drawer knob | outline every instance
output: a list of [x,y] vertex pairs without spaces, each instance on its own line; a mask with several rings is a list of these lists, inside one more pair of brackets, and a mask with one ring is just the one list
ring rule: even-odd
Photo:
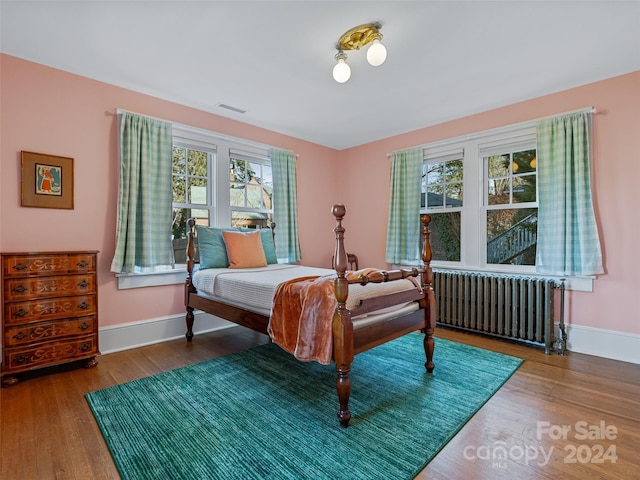
[[24,270],[28,268],[28,265],[21,263],[15,264],[12,268],[19,271]]
[[28,336],[21,331],[19,332],[13,336],[14,339],[19,340],[23,339],[27,337]]
[[84,279],[76,285],[81,288],[86,288],[90,285],[89,284],[86,280],[87,279]]
[[76,264],[78,267],[83,268],[87,267],[90,264],[84,260],[82,260]]
[[85,351],[89,350],[91,348],[91,344],[89,343],[84,343],[80,346],[80,350],[84,352]]
[[83,310],[85,310],[89,308],[89,304],[85,301],[84,301],[78,305],[78,309]]
[[29,357],[26,355],[21,355],[15,358],[15,362],[19,364],[23,363],[29,360]]
[[15,312],[14,315],[17,317],[21,318],[25,316],[29,313],[28,311],[21,308]]
[[23,293],[26,291],[28,291],[28,288],[21,284],[13,288],[13,291],[17,293]]
[[79,325],[79,327],[81,330],[85,330],[89,328],[89,325],[85,322],[81,322],[83,323]]

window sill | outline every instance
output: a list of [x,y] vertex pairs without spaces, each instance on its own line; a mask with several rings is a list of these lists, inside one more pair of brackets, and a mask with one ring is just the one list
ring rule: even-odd
[[183,284],[187,277],[186,265],[185,267],[165,271],[146,273],[116,274],[118,291],[119,290],[157,286]]

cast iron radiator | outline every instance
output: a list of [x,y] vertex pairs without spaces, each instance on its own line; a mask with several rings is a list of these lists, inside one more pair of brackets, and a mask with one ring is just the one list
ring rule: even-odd
[[[566,344],[566,333],[564,327],[564,282],[557,283],[552,279],[532,277],[434,269],[433,289],[435,294],[438,323],[452,327],[543,346],[547,354],[554,350],[561,354],[565,354]],[[556,296],[559,297],[558,314],[559,318],[560,338],[555,337],[554,316],[556,312]],[[560,290],[558,296],[555,291]]]

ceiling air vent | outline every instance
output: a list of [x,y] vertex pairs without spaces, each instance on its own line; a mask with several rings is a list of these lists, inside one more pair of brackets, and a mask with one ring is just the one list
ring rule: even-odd
[[220,103],[217,105],[221,108],[227,109],[234,112],[242,114],[246,113],[246,110],[245,110],[235,107],[226,104]]

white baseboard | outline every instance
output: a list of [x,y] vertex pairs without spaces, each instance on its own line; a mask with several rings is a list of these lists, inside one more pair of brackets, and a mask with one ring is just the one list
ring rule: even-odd
[[[184,337],[186,331],[185,316],[181,315],[165,317],[101,328],[99,332],[99,342],[101,353],[105,354],[176,339]],[[582,353],[632,363],[640,364],[640,335],[633,334],[576,325],[567,325],[567,349],[571,352]],[[194,334],[218,330],[233,327],[233,323],[203,312],[195,312]]]
[[[100,328],[99,333],[99,346],[102,354],[106,354],[185,337],[186,330],[185,313],[176,316],[164,317]],[[203,312],[195,312],[194,334],[208,332],[233,327],[233,323]]]
[[615,331],[576,325],[566,325],[567,337],[567,349],[572,352],[582,353],[631,363],[640,364],[640,335]]

